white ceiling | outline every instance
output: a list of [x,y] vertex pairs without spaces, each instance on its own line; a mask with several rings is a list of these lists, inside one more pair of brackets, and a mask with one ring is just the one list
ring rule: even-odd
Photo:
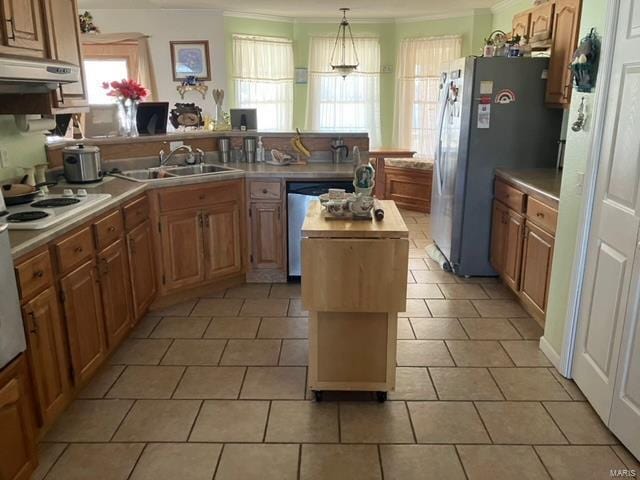
[[111,0],[107,3],[103,0],[79,0],[79,8],[84,9],[146,9],[150,8],[161,9],[213,9],[231,13],[237,13],[285,17],[289,19],[329,19],[339,17],[338,8],[343,7],[351,7],[349,17],[353,19],[409,19],[413,17],[452,16],[458,14],[467,14],[473,9],[489,8],[500,1],[496,0],[431,0],[264,0]]

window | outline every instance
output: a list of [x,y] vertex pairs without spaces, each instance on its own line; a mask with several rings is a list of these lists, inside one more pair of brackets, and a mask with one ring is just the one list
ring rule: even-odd
[[371,146],[380,146],[380,43],[378,38],[355,37],[354,41],[360,64],[358,69],[344,79],[338,74],[333,72],[330,65],[331,56],[335,43],[335,37],[312,37],[310,44],[308,101],[307,116],[307,129],[321,131],[343,131],[348,132],[359,131],[368,132]]
[[103,82],[119,81],[123,79],[136,78],[138,69],[138,45],[133,43],[124,44],[97,44],[83,45],[84,63],[89,104],[110,104],[114,102],[113,97],[106,96],[106,91],[102,87]]
[[292,41],[286,39],[271,37],[258,37],[238,35],[233,36],[233,73],[235,93],[235,106],[242,108],[256,108],[258,125],[261,130],[275,130],[284,131],[291,130],[293,126],[293,89],[294,69]]
[[417,151],[416,156],[422,158],[433,158],[437,139],[437,118],[439,87],[443,65],[460,56],[462,39],[457,37],[441,37],[406,39],[401,42],[398,56],[394,135],[394,143],[399,147]]

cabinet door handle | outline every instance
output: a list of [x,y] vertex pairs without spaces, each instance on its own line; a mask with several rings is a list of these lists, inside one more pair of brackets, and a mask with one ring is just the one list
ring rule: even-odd
[[203,227],[204,225],[203,215],[201,212],[198,216],[198,220],[200,227]]
[[33,273],[34,278],[42,278],[44,275],[44,271],[42,270],[38,270]]
[[571,86],[571,84],[568,84],[563,87],[563,98],[566,99],[568,98],[568,92]]
[[74,251],[77,254],[79,254],[83,252],[83,250],[82,246],[79,246],[75,248]]
[[112,233],[116,231],[116,230],[115,226],[109,226],[107,230],[108,232]]
[[277,208],[277,217],[279,221],[281,218],[281,208],[279,205]]
[[16,40],[15,27],[15,19],[13,18],[9,18],[5,21],[10,25],[11,31],[11,35],[8,35],[8,39],[14,41]]
[[209,217],[208,215],[204,215],[204,220],[206,229],[207,228],[209,228],[210,222]]
[[265,188],[263,188],[262,193],[266,195],[268,192],[269,191]]
[[544,213],[540,212],[538,212],[537,211],[536,216],[540,218],[544,218]]
[[36,315],[34,311],[29,311],[28,314],[32,321],[32,324],[29,330],[31,334],[37,335],[39,330],[38,327],[38,321]]

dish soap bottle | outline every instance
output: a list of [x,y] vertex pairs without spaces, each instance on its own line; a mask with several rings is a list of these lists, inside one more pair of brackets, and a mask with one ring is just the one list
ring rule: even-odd
[[256,161],[259,162],[265,162],[265,152],[262,140],[262,136],[259,136],[258,143],[256,151]]

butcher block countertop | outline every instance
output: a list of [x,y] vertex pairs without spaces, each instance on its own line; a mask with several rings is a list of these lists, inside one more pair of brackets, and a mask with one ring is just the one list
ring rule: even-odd
[[383,221],[369,220],[357,220],[325,218],[321,203],[317,200],[310,204],[302,229],[302,236],[309,238],[384,238],[408,238],[408,229],[394,201],[384,200],[378,202],[384,210],[385,214]]

